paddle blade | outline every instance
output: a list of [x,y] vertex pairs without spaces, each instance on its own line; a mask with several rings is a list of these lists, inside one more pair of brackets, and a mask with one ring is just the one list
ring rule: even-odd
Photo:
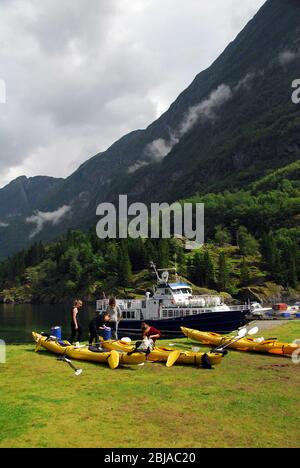
[[118,352],[114,350],[110,353],[110,355],[108,359],[108,363],[110,368],[112,369],[116,369],[119,365],[120,360],[120,356]]
[[170,353],[168,358],[167,360],[166,367],[170,368],[171,367],[173,366],[178,359],[181,353],[179,350],[175,350]]
[[40,351],[39,350],[41,349],[42,344],[42,340],[40,339],[37,343],[35,347],[35,351],[36,353]]
[[77,371],[76,369],[75,376],[78,376],[82,374],[83,370],[82,369],[78,369]]
[[249,336],[257,334],[259,332],[259,328],[257,327],[255,327],[253,328],[248,331],[248,335],[251,335]]
[[238,333],[238,337],[242,338],[246,336],[247,334],[248,333],[246,328],[243,328],[239,330]]

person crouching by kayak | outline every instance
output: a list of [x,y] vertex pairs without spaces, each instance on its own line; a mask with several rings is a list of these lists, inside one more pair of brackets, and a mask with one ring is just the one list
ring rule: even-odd
[[155,343],[157,339],[161,338],[161,332],[155,328],[150,326],[147,323],[143,322],[142,325],[142,330],[143,338],[148,338],[152,340]]
[[109,326],[111,327],[112,331],[112,339],[117,340],[118,338],[118,325],[121,319],[122,319],[122,315],[121,311],[119,307],[116,303],[116,299],[112,296],[109,300],[109,304],[108,308],[106,312],[110,317],[110,322]]
[[106,314],[100,314],[91,321],[89,325],[89,331],[90,335],[89,340],[89,345],[92,345],[94,340],[96,341],[96,346],[99,347],[99,335],[101,328],[109,327],[110,323],[110,317],[108,313],[104,313]]
[[79,321],[79,315],[78,317],[79,311],[83,306],[83,302],[78,299],[74,301],[73,308],[71,314],[71,336],[69,341],[72,345],[73,344],[75,340],[76,342],[80,342],[82,338],[82,328]]
[[142,332],[142,341],[138,341],[136,342],[133,350],[126,354],[131,355],[136,352],[143,353],[145,353],[147,357],[153,350],[154,349],[156,340],[160,338],[161,336],[161,332],[155,328],[154,327],[150,327],[148,323],[142,322],[141,328]]

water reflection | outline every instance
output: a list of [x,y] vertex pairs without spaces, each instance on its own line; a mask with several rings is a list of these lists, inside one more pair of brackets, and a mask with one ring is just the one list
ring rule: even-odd
[[[27,343],[32,342],[31,333],[33,331],[42,332],[40,331],[49,332],[52,326],[61,326],[63,330],[63,337],[68,340],[70,333],[70,326],[72,305],[36,305],[24,304],[18,305],[4,304],[0,304],[0,338],[8,343]],[[84,330],[84,339],[88,338],[88,323],[95,314],[95,306],[90,305],[84,307],[80,312],[80,321]]]

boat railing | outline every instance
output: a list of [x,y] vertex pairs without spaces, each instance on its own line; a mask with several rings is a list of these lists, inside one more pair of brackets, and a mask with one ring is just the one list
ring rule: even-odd
[[[117,299],[116,303],[117,303],[122,312],[124,310],[130,310],[141,309],[142,307],[142,300],[136,299],[122,300],[124,299]],[[96,305],[98,311],[102,311],[106,310],[109,304],[109,300],[108,299],[104,299],[102,300],[97,300]]]
[[246,311],[250,310],[250,309],[249,305],[233,305],[229,306],[230,310],[233,311],[242,311],[240,310]]

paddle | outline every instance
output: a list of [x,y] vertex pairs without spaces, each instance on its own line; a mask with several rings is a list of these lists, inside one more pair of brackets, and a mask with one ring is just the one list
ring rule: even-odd
[[77,369],[72,363],[70,359],[69,359],[65,356],[61,356],[56,360],[60,361],[65,362],[74,370],[76,376],[78,376],[82,374],[83,370],[81,369]]
[[40,338],[37,342],[35,347],[35,351],[36,353],[39,352],[42,346],[42,338]]
[[180,356],[181,354],[182,353],[178,350],[173,350],[169,355],[166,363],[166,367],[169,368],[173,366]]
[[239,330],[236,337],[235,337],[230,341],[224,345],[220,345],[213,349],[212,352],[221,353],[223,353],[224,350],[233,344],[239,341],[247,336],[256,335],[254,334],[258,333],[259,329],[258,327],[254,327],[248,331],[247,328],[243,328]]
[[108,359],[108,363],[111,369],[115,369],[119,366],[120,360],[120,356],[118,352],[114,350],[113,351],[112,350]]

